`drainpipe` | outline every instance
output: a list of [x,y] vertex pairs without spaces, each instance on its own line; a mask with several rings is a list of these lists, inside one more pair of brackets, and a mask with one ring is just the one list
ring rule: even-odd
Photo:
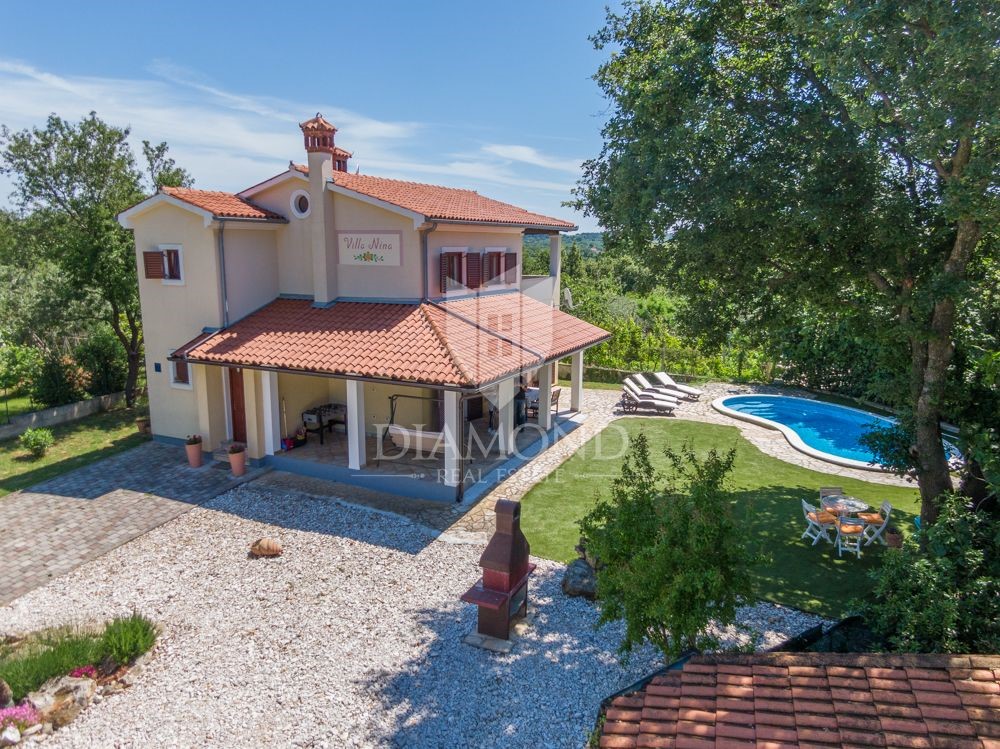
[[221,218],[217,220],[219,224],[219,230],[217,234],[217,246],[220,274],[220,279],[223,321],[223,328],[227,328],[229,324],[229,315],[227,289],[225,263],[224,232],[226,220]]
[[428,235],[436,229],[439,224],[435,221],[431,221],[429,228],[421,230],[422,271],[423,301],[429,300],[429,279],[428,264],[429,258],[428,239]]

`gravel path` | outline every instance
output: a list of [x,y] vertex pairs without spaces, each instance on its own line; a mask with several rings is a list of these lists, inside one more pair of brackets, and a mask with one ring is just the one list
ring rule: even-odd
[[[480,544],[456,543],[400,516],[249,484],[222,496],[0,608],[0,635],[71,622],[97,621],[136,609],[160,623],[164,631],[149,664],[131,689],[89,707],[79,719],[43,742],[46,747],[275,746],[321,747],[416,746],[581,747],[593,724],[600,700],[659,665],[652,650],[639,651],[624,668],[615,655],[621,628],[593,629],[597,608],[583,600],[566,598],[559,588],[562,566],[542,559],[532,583],[533,621],[510,655],[497,655],[461,644],[461,637],[474,629],[475,611],[457,598],[479,578]],[[766,647],[821,620],[768,604],[745,609],[742,617],[764,631]],[[247,544],[264,534],[279,539],[286,555],[269,561],[248,559]]]

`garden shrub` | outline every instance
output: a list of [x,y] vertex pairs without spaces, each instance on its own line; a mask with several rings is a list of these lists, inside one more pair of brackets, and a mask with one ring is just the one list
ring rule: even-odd
[[0,678],[7,682],[11,689],[14,701],[19,701],[51,678],[67,674],[78,666],[99,661],[102,656],[101,642],[98,636],[60,630],[46,635],[31,645],[27,652],[18,652],[0,661]]
[[37,371],[41,365],[42,357],[38,350],[31,347],[5,344],[0,346],[0,388],[10,391],[18,391],[26,384],[33,380]]
[[123,391],[125,387],[128,373],[128,361],[122,345],[109,327],[105,325],[94,329],[82,343],[78,345],[74,352],[75,359],[88,377],[88,391],[94,396]]
[[910,652],[1000,653],[1000,522],[988,512],[970,510],[961,496],[947,495],[940,498],[940,513],[935,523],[921,532],[924,538],[909,538],[899,551],[887,550],[880,567],[871,573],[876,583],[873,597],[862,609],[873,630],[887,641],[894,650]]
[[104,631],[102,641],[102,647],[105,655],[110,656],[117,663],[122,665],[130,663],[151,648],[155,642],[156,636],[156,630],[153,623],[138,613],[134,613],[127,617],[119,617],[109,622]]
[[81,400],[86,394],[87,379],[85,374],[72,358],[55,354],[45,356],[31,384],[33,401],[46,406],[57,406]]
[[28,450],[33,458],[37,459],[43,457],[47,451],[54,443],[54,438],[51,430],[44,428],[29,428],[19,436],[19,443],[22,448]]
[[711,622],[727,625],[735,621],[737,607],[753,595],[750,568],[760,560],[747,546],[745,527],[734,515],[734,498],[725,487],[735,459],[735,450],[722,454],[712,450],[700,460],[689,445],[666,453],[671,469],[663,487],[650,461],[648,439],[641,432],[633,441],[623,463],[620,476],[613,482],[610,500],[601,499],[580,524],[588,554],[597,559],[597,596],[601,603],[600,623],[624,619],[627,631],[621,648],[626,654],[645,641],[653,643],[669,660],[692,648],[705,649],[719,644],[707,633]]

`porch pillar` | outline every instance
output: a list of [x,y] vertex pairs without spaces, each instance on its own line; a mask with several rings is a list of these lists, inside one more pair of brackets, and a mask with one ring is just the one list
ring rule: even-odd
[[248,458],[257,460],[264,456],[264,448],[261,436],[261,430],[262,419],[259,410],[261,403],[257,374],[254,370],[243,368],[244,394],[244,404],[247,438],[246,449]]
[[261,384],[263,413],[264,451],[266,455],[273,455],[280,450],[281,443],[280,424],[280,414],[278,384],[278,375],[274,372],[261,372]]
[[500,452],[505,456],[511,455],[515,450],[514,433],[514,408],[515,378],[513,377],[500,381],[497,385],[497,428]]
[[538,387],[539,391],[538,412],[538,424],[543,430],[547,431],[552,427],[551,406],[552,376],[552,367],[551,363],[546,363],[538,369]]
[[571,390],[571,410],[577,412],[581,411],[583,383],[583,376],[584,370],[583,363],[583,350],[573,354],[571,358],[571,370],[570,374]]
[[347,379],[346,384],[347,406],[347,429],[349,468],[353,470],[359,470],[367,464],[366,452],[364,382],[357,380]]
[[557,233],[550,236],[549,259],[549,275],[553,280],[552,285],[553,289],[552,306],[558,309],[560,305],[561,285],[561,234]]
[[444,483],[448,486],[457,486],[461,479],[461,450],[460,441],[461,425],[460,392],[447,390],[443,392],[444,404]]
[[210,452],[221,439],[219,435],[213,432],[211,425],[211,406],[209,394],[208,372],[206,366],[197,364],[190,364],[191,376],[197,404],[198,420],[198,430],[203,439],[202,448],[203,452]]

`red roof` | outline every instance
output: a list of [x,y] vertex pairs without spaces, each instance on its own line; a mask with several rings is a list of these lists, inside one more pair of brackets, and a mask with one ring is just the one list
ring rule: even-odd
[[1000,655],[904,655],[804,653],[775,653],[750,655],[708,655],[692,657],[681,669],[663,672],[638,691],[614,698],[607,710],[599,746],[609,749],[640,747],[849,747],[974,747],[979,749],[1000,747]]
[[175,198],[212,213],[215,217],[272,220],[284,221],[284,217],[278,214],[255,205],[250,201],[228,192],[203,190],[191,188],[171,187],[161,187],[160,191]]
[[201,362],[371,378],[467,388],[472,388],[607,339],[609,333],[516,292],[453,302],[412,304],[355,302],[338,302],[326,308],[315,308],[309,300],[279,299],[221,331],[197,338],[174,352],[173,356]]
[[[532,212],[516,206],[482,196],[475,191],[345,172],[334,172],[331,179],[337,186],[407,209],[431,219],[539,227],[556,230],[573,230],[577,227],[568,221]],[[291,168],[308,175],[308,166],[293,164]]]

